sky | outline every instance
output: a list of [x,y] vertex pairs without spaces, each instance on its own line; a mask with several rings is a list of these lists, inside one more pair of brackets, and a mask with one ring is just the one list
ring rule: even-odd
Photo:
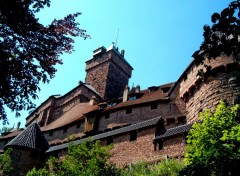
[[[76,20],[80,23],[80,28],[87,30],[87,34],[91,35],[91,39],[76,38],[74,43],[75,51],[71,54],[64,54],[59,57],[63,60],[63,64],[56,67],[58,71],[49,84],[40,84],[41,91],[37,93],[39,98],[33,102],[38,106],[50,96],[58,94],[64,95],[78,85],[79,80],[84,82],[86,74],[85,69],[85,62],[92,58],[93,52],[97,48],[102,46],[109,47],[114,42],[120,51],[125,49],[125,58],[131,65],[134,69],[129,84],[130,87],[140,85],[141,89],[145,89],[151,86],[158,86],[167,83],[176,81],[192,60],[192,54],[198,49],[203,40],[203,26],[207,24],[211,25],[211,15],[215,12],[221,12],[232,1],[228,0],[51,0],[51,4],[50,8],[46,7],[36,14],[36,16],[42,24],[46,25],[50,24],[52,20],[64,18],[66,15],[78,12],[82,13]],[[16,126],[17,122],[21,121],[21,127],[25,126],[26,118],[29,113],[25,111],[21,112],[21,117],[15,118],[15,114],[8,110],[9,127]],[[3,127],[0,121],[0,129]]]

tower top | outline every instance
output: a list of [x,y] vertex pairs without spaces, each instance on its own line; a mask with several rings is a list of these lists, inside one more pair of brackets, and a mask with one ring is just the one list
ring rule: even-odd
[[125,52],[124,48],[120,53],[118,47],[115,46],[114,43],[111,45],[107,48],[106,48],[103,46],[99,47],[93,51],[93,57],[85,62],[87,64],[89,63],[94,59],[102,55],[111,51],[113,51],[129,66],[133,71],[133,68],[124,57],[125,56]]
[[103,46],[102,46],[98,48],[93,51],[93,56],[90,60],[86,61],[86,70],[87,74],[85,79],[86,83],[92,85],[99,93],[103,99],[104,100],[108,100],[117,98],[121,97],[123,92],[124,88],[128,83],[129,78],[131,78],[131,74],[133,69],[132,67],[127,61],[124,57],[124,55],[125,51],[123,49],[120,54],[118,48],[113,44],[107,48]]

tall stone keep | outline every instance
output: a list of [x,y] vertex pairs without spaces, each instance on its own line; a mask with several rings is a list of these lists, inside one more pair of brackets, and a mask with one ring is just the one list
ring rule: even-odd
[[89,84],[95,88],[103,99],[104,101],[118,98],[122,96],[125,86],[128,85],[129,78],[131,78],[131,74],[133,69],[131,65],[124,59],[124,50],[120,51],[119,53],[118,49],[113,45],[108,48],[103,47],[103,46],[93,51],[93,58],[87,61],[86,62],[86,77],[85,81],[88,85]]

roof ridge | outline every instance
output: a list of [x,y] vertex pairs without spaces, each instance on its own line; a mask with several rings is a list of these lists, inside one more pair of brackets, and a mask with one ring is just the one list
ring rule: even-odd
[[45,137],[42,133],[37,123],[35,122],[34,122],[30,125],[23,131],[14,138],[8,143],[4,146],[4,150],[8,147],[20,146],[37,150],[44,152],[49,148],[49,145]]
[[[150,126],[157,124],[157,122],[163,117],[159,116],[158,117],[146,120],[142,122],[137,123],[127,126],[120,128],[105,132],[84,138],[77,140],[76,140],[72,143],[75,145],[80,144],[84,141],[89,139],[89,138],[93,140],[97,140],[111,136],[117,135],[123,133],[124,133],[138,129],[144,128]],[[68,147],[69,144],[68,143],[64,143],[64,144],[57,145],[49,148],[50,149],[46,152],[50,152],[62,149]]]

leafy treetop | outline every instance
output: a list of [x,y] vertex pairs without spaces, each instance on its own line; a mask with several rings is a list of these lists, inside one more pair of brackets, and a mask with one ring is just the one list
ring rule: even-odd
[[50,6],[50,0],[0,0],[0,76],[0,120],[3,120],[3,123],[7,122],[5,106],[16,112],[16,116],[20,116],[20,110],[29,110],[35,107],[31,100],[38,98],[36,93],[39,89],[39,82],[48,83],[50,79],[54,77],[56,70],[55,66],[63,62],[58,58],[63,52],[70,53],[73,51],[73,37],[81,36],[85,39],[89,37],[84,30],[79,28],[79,24],[75,20],[80,13],[71,14],[60,20],[53,20],[51,24],[47,26],[42,25],[35,16],[35,13],[40,11],[45,6]]
[[224,9],[221,13],[214,13],[211,18],[211,20],[213,24],[211,27],[209,25],[205,25],[203,34],[204,40],[202,44],[201,45],[200,50],[204,51],[208,59],[215,58],[219,56],[223,53],[229,56],[229,55],[233,55],[235,57],[239,57],[240,49],[239,50],[240,42],[240,0],[236,0],[236,1],[231,2],[228,7]]
[[185,175],[225,175],[233,174],[240,169],[237,168],[240,163],[240,135],[239,112],[239,105],[236,105],[229,109],[225,104],[222,100],[217,107],[215,113],[211,113],[208,109],[199,115],[202,122],[194,124],[187,137],[187,144],[185,159],[187,166],[185,170]]

